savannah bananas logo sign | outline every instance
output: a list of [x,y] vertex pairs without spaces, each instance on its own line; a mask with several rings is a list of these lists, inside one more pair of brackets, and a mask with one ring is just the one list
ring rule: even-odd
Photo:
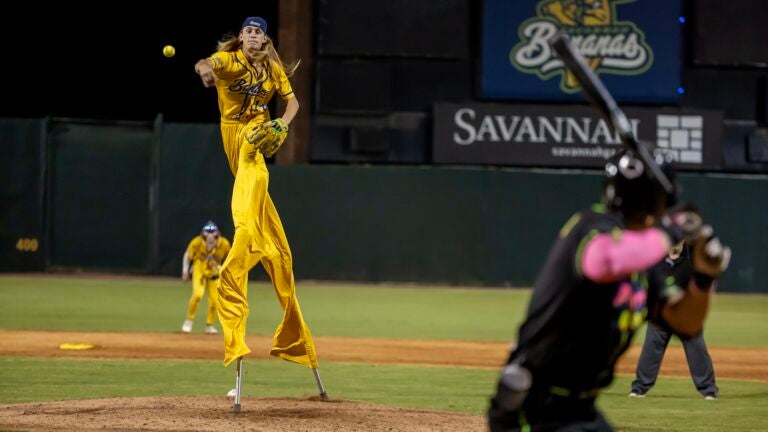
[[560,28],[564,28],[580,52],[586,59],[591,68],[597,73],[608,73],[624,75],[637,75],[647,70],[653,64],[653,53],[650,47],[645,41],[645,35],[632,21],[618,21],[616,9],[618,5],[635,1],[633,0],[541,0],[537,6],[537,15],[524,21],[517,31],[521,41],[511,49],[509,59],[513,66],[522,72],[535,74],[542,79],[548,79],[557,75],[561,76],[560,88],[563,92],[574,93],[580,89],[574,76],[566,69],[550,47],[548,41]]

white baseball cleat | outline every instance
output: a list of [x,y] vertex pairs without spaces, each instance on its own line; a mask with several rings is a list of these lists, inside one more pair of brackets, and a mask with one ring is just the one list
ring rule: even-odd
[[218,334],[218,330],[212,325],[207,325],[205,328],[204,333],[209,334]]
[[185,320],[182,326],[182,332],[185,333],[190,333],[192,329],[193,325],[193,321],[188,319],[186,320]]
[[646,397],[645,394],[634,392],[632,392],[628,394],[629,399],[630,398],[644,398]]
[[235,399],[236,395],[236,389],[231,389],[227,394],[227,398],[230,399]]

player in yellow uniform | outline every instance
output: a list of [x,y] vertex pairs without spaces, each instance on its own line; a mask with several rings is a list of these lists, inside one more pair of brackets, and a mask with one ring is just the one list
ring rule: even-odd
[[206,320],[205,334],[217,334],[218,332],[215,326],[217,301],[218,295],[217,291],[221,265],[231,248],[229,241],[221,235],[217,226],[213,221],[208,221],[204,226],[200,235],[191,240],[184,254],[183,261],[182,279],[187,281],[192,277],[192,295],[189,301],[187,317],[182,326],[182,333],[191,333],[198,306],[206,290],[208,291],[208,308]]
[[[288,78],[298,66],[298,62],[291,65],[283,63],[266,32],[268,23],[261,17],[249,17],[243,23],[238,35],[226,38],[218,43],[216,53],[195,63],[195,70],[206,87],[216,87],[221,118],[221,130],[225,153],[232,173],[235,177],[231,204],[235,233],[232,250],[221,268],[218,311],[225,342],[224,364],[228,365],[251,351],[244,341],[248,311],[247,289],[249,269],[261,262],[272,281],[276,294],[285,313],[275,333],[271,355],[311,367],[316,373],[317,359],[311,334],[303,319],[296,296],[291,253],[282,224],[268,191],[269,175],[263,153],[264,149],[254,145],[253,132],[267,125],[278,125],[283,138],[299,107]],[[271,120],[267,105],[275,92],[288,103],[281,118]],[[276,151],[276,146],[264,152],[268,155]]]

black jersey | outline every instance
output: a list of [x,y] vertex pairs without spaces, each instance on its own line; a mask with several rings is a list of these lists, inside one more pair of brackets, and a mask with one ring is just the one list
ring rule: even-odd
[[675,259],[668,257],[662,262],[657,265],[660,268],[656,269],[661,273],[670,275],[674,277],[675,281],[679,287],[686,287],[694,272],[693,266],[691,260],[691,252],[690,248],[686,243],[683,247],[679,257]]
[[582,275],[581,262],[585,246],[596,234],[607,233],[619,238],[625,227],[619,216],[606,211],[603,205],[596,204],[589,210],[575,214],[562,229],[535,283],[526,318],[520,329],[516,349],[511,353],[510,361],[523,365],[533,374],[533,386],[536,391],[566,395],[590,394],[612,382],[615,362],[629,345],[635,331],[646,319],[649,299],[654,302],[663,283],[663,275],[655,271],[635,273],[622,280],[608,283],[595,283]]

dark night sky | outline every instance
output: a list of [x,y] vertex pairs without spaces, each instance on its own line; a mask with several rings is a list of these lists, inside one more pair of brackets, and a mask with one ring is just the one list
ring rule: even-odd
[[[20,7],[20,12],[0,18],[3,45],[1,74],[3,85],[0,100],[0,117],[42,117],[46,116],[130,120],[153,120],[157,113],[163,113],[166,121],[187,122],[217,122],[218,118],[215,90],[204,88],[193,69],[195,61],[214,52],[216,42],[227,32],[237,32],[244,17],[259,14],[268,20],[270,37],[277,38],[276,1],[260,2],[259,7],[220,11],[216,8],[188,7],[182,8],[158,3],[157,8],[108,6],[112,13],[101,10],[88,10],[88,16],[70,4],[34,9],[32,5]],[[161,50],[168,43],[176,48],[175,58],[164,58]]]

